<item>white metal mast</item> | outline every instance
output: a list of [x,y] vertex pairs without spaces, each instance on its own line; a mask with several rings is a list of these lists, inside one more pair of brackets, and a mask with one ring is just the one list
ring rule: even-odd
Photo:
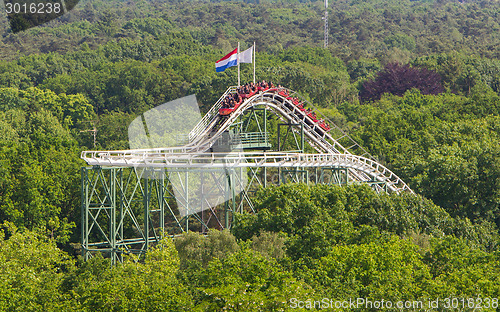
[[324,20],[324,48],[327,48],[328,44],[328,7],[328,0],[325,0],[325,8],[323,20]]

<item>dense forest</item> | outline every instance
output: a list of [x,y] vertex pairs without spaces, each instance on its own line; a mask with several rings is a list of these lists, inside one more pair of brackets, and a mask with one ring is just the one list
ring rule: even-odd
[[[354,299],[427,302],[441,297],[439,311],[446,311],[446,299],[459,298],[457,310],[498,310],[500,287],[500,6],[497,0],[462,1],[444,0],[333,0],[329,7],[329,47],[323,48],[323,2],[282,1],[82,0],[68,14],[41,26],[14,33],[4,19],[0,25],[0,287],[0,311],[223,311],[294,311],[298,300],[304,305],[327,298],[340,301]],[[86,164],[78,157],[83,149],[128,149],[127,126],[140,114],[162,103],[195,93],[202,111],[206,112],[228,86],[236,84],[236,70],[215,73],[214,62],[236,47],[239,41],[243,50],[256,43],[256,78],[275,82],[299,92],[373,155],[410,185],[417,195],[378,194],[365,185],[336,186],[287,184],[265,189],[254,196],[257,214],[239,214],[231,231],[211,231],[207,237],[189,232],[174,240],[167,239],[141,259],[130,258],[111,268],[109,260],[98,255],[85,263],[79,255],[80,229],[80,168]],[[242,80],[251,80],[251,65],[242,65]],[[91,131],[97,129],[95,145]],[[404,310],[425,310],[415,306]]]

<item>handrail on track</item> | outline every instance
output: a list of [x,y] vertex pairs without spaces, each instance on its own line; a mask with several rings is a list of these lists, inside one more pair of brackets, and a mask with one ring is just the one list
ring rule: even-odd
[[230,86],[218,100],[190,132],[188,138],[191,143],[211,122],[214,118],[218,116],[220,107],[222,106],[222,101],[231,93],[235,92],[237,87],[235,86]]
[[405,183],[390,170],[384,166],[366,157],[350,154],[313,154],[282,152],[240,152],[218,153],[158,153],[143,151],[139,152],[133,151],[121,151],[109,152],[89,151],[82,154],[84,160],[90,165],[97,164],[102,165],[107,164],[113,166],[135,166],[142,167],[173,168],[177,167],[184,168],[193,167],[214,168],[222,166],[226,168],[234,166],[244,167],[267,166],[275,167],[284,166],[328,167],[336,164],[359,170],[383,182],[387,182],[394,191],[408,191],[414,193]]
[[[332,128],[326,132],[331,132],[334,128],[343,135],[339,138],[335,138],[331,137],[336,141],[339,141],[340,139],[345,137],[349,139],[354,145],[352,146],[357,146],[363,151],[363,155],[368,155],[368,158],[379,161],[374,157],[353,139],[341,128],[327,117],[314,105],[303,97],[302,95],[295,91],[282,87],[282,89],[287,91],[290,97],[295,97],[299,99],[299,102],[302,102],[306,106],[311,107],[313,111],[316,115],[320,115]],[[349,151],[349,148],[345,149]]]
[[[298,92],[282,87],[276,87],[274,92],[267,93],[269,94],[278,95],[288,101],[286,97],[294,97],[304,104],[311,108],[313,112],[331,126],[331,129],[324,131],[329,134],[334,129],[342,135],[338,138],[329,135],[330,139],[337,143],[337,148],[346,152],[351,153],[351,148],[355,147],[360,149],[364,155],[376,161],[379,161],[374,157],[337,125],[327,117],[315,106],[303,97]],[[193,142],[206,128],[214,119],[218,117],[218,112],[221,107],[223,99],[229,94],[235,92],[237,88],[236,86],[230,86],[211,109],[193,129],[189,135],[189,142]],[[251,102],[254,99],[265,94],[270,91],[264,91],[264,93],[258,93],[250,98],[245,99],[238,110],[244,109],[245,103]],[[349,149],[342,146],[338,141],[344,138],[348,139],[351,143]],[[280,95],[282,91],[286,92],[287,96]],[[309,119],[306,115],[302,120]],[[310,130],[314,130],[314,124],[311,128]]]

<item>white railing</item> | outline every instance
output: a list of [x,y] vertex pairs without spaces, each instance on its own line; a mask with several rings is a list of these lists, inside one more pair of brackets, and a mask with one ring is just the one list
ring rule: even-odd
[[208,125],[217,117],[219,113],[219,109],[220,109],[222,105],[222,101],[230,94],[236,92],[236,87],[231,85],[226,91],[211,108],[198,123],[189,133],[189,142],[193,142],[199,135],[205,131]]
[[339,167],[352,169],[363,172],[372,178],[383,182],[387,182],[394,191],[412,191],[402,180],[386,167],[366,157],[350,154],[316,154],[268,152],[242,152],[220,153],[179,153],[152,151],[109,151],[105,152],[93,151],[82,152],[82,157],[89,165],[110,166],[128,166],[162,168],[205,168],[209,169],[216,168],[239,167],[301,167],[305,168],[324,167]]

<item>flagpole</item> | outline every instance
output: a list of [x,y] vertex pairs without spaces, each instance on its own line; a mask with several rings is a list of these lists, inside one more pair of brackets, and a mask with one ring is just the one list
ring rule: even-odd
[[255,42],[254,40],[253,49],[253,80],[254,84],[256,82],[255,75],[255,59],[256,55],[255,55],[256,53]]
[[240,59],[239,61],[240,54],[239,56],[240,50],[240,44],[238,41],[237,52],[237,58],[238,74],[238,87],[240,87]]

